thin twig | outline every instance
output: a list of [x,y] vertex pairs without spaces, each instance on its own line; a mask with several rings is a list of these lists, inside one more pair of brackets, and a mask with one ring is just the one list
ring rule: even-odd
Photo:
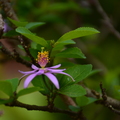
[[106,103],[107,102],[107,98],[106,91],[103,87],[101,82],[100,84],[100,88],[102,92],[102,97],[104,102]]
[[13,49],[13,52],[11,52],[7,50],[6,49],[2,43],[0,42],[1,47],[2,46],[0,49],[2,52],[8,55],[16,60],[16,61],[25,65],[28,67],[31,67],[31,63],[28,62],[21,58],[15,49]]
[[106,95],[106,92],[102,85],[102,83],[100,83],[100,87],[102,92],[102,94],[99,93],[94,90],[92,90],[88,88],[84,85],[81,85],[86,89],[87,93],[86,96],[95,98],[99,99],[101,100],[99,100],[95,103],[100,104],[101,104],[107,107],[114,112],[119,115],[120,115],[120,101],[117,100]]
[[[86,96],[98,99],[102,99],[100,100],[102,101],[97,103],[103,104],[102,95],[103,97],[103,95],[94,90],[92,90],[84,85],[82,83],[82,85],[86,90],[87,93]],[[120,101],[108,96],[107,97],[106,103],[107,102],[111,105],[116,109],[120,110]]]
[[18,19],[13,9],[9,0],[0,0],[0,5],[3,9],[5,12],[7,16],[8,17],[9,17],[15,20],[19,20]]
[[95,7],[95,8],[102,17],[104,20],[105,25],[108,27],[108,31],[109,29],[111,33],[114,34],[120,41],[120,33],[116,30],[111,22],[110,18],[108,16],[100,4],[98,0],[88,0],[91,5]]
[[33,64],[36,64],[36,62],[34,58],[31,54],[29,50],[29,46],[25,44],[25,42],[22,37],[23,36],[18,36],[18,38],[26,53],[30,58]]
[[1,13],[0,15],[0,39],[2,37],[4,28],[4,23]]
[[16,61],[25,65],[28,67],[31,67],[31,63],[28,62],[21,58],[15,49],[14,48],[14,52],[12,56],[13,56],[13,57]]
[[115,109],[109,102],[108,100],[107,102],[107,97],[106,92],[102,85],[102,83],[100,83],[100,86],[102,93],[103,102],[104,106],[105,106],[117,114],[120,115],[120,110]]

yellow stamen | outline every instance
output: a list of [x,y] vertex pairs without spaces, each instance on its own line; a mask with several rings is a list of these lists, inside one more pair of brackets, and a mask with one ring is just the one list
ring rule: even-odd
[[43,68],[44,68],[49,61],[49,52],[47,51],[43,51],[44,47],[40,48],[42,49],[41,52],[38,52],[37,59],[36,60],[39,65]]

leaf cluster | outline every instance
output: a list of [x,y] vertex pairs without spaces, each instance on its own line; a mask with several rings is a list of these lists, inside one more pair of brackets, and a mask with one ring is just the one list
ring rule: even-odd
[[[46,23],[37,22],[33,23],[23,22],[16,21],[9,18],[8,18],[16,27],[16,28],[13,32],[17,34],[25,37],[30,40],[31,40],[31,45],[28,49],[33,58],[36,59],[37,53],[39,51],[41,51],[41,47],[45,47],[45,50],[49,51],[50,57],[50,65],[54,65],[56,60],[62,59],[66,59],[66,61],[68,61],[64,67],[69,66],[70,63],[72,65],[64,71],[73,77],[75,81],[73,81],[67,76],[59,74],[57,75],[56,76],[59,81],[60,87],[59,91],[51,84],[47,77],[44,76],[44,80],[42,75],[40,76],[36,76],[32,81],[33,87],[28,88],[17,91],[17,87],[18,87],[20,81],[18,78],[2,81],[0,81],[0,90],[9,96],[9,98],[5,100],[1,98],[0,103],[3,104],[8,103],[13,101],[19,97],[36,91],[48,97],[48,101],[51,105],[54,100],[54,97],[56,97],[56,95],[62,94],[70,97],[74,97],[78,103],[78,106],[83,106],[88,104],[95,101],[94,100],[86,97],[85,98],[86,92],[86,91],[79,83],[92,73],[92,65],[86,65],[72,64],[74,63],[69,60],[72,58],[76,58],[83,59],[87,58],[85,56],[79,48],[75,47],[67,48],[66,45],[75,44],[74,38],[75,39],[81,37],[82,37],[99,33],[96,29],[88,27],[81,27],[74,30],[68,32],[63,35],[57,40],[46,40],[32,32],[31,31],[32,29],[42,25]],[[26,50],[23,43],[18,47],[22,50],[26,52]],[[25,57],[21,56],[24,60],[30,61],[31,57],[29,56]],[[11,31],[9,31],[9,32],[4,35],[8,37]],[[80,102],[80,105],[78,101],[85,101],[81,103]],[[30,63],[33,64],[35,63]]]

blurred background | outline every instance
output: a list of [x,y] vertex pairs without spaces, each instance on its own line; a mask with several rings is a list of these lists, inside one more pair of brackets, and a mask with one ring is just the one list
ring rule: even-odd
[[[20,21],[37,22],[45,22],[45,24],[31,31],[48,40],[56,40],[66,32],[73,30],[79,27],[92,27],[100,31],[100,34],[93,35],[77,39],[75,39],[76,45],[73,45],[80,48],[87,58],[83,60],[77,59],[74,61],[79,64],[92,64],[94,69],[101,70],[97,73],[84,80],[86,86],[99,92],[101,91],[99,85],[101,81],[105,87],[108,95],[116,99],[120,100],[120,95],[119,91],[120,87],[120,59],[119,55],[120,47],[120,36],[118,32],[120,31],[120,0],[99,0],[99,3],[96,2],[96,0],[11,0],[12,6],[16,13]],[[71,119],[67,115],[55,113],[42,112],[36,111],[28,111],[22,108],[12,108],[1,105],[0,108],[3,112],[3,113],[0,117],[1,120],[32,120],[40,120],[44,119],[48,120],[58,120]],[[12,59],[0,52],[0,80],[10,79],[16,77],[20,77],[21,75],[17,70],[29,70],[26,67],[16,62]],[[90,105],[83,107],[83,112],[86,117],[90,120],[103,120],[107,119],[112,120],[119,120],[120,117],[111,111],[107,108],[103,107],[102,105],[90,104]],[[46,105],[46,98],[36,92],[36,93],[31,94],[21,97],[19,100],[29,104]],[[63,107],[66,105],[58,98],[56,100],[56,105]],[[1,8],[0,10],[6,20],[6,16]],[[101,6],[102,7],[104,11],[101,10]],[[1,95],[4,94],[0,92]],[[19,87],[23,87],[22,85]]]

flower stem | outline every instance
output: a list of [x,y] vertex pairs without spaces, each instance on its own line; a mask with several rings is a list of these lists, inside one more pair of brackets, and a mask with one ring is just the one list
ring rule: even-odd
[[42,76],[44,83],[48,89],[48,90],[52,92],[52,91],[48,85],[45,79],[45,76],[43,74]]

